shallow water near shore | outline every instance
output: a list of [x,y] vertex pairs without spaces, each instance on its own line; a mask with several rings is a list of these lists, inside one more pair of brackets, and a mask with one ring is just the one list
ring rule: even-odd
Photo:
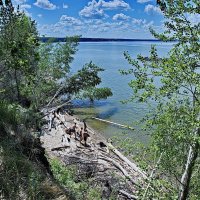
[[[75,107],[73,112],[82,119],[86,119],[86,122],[95,130],[103,134],[107,138],[118,136],[124,138],[128,136],[137,141],[147,144],[149,140],[149,133],[140,130],[141,126],[136,122],[140,120],[149,112],[150,108],[145,104],[134,102],[126,104],[120,102],[130,98],[132,94],[132,89],[127,85],[134,77],[130,75],[126,76],[122,76],[119,72],[120,69],[130,69],[132,66],[128,64],[123,55],[124,51],[128,51],[130,55],[134,58],[139,54],[146,56],[148,56],[152,44],[157,46],[159,56],[166,56],[168,51],[172,48],[173,43],[150,42],[88,42],[88,43],[79,43],[79,49],[72,64],[72,71],[75,71],[81,68],[86,63],[92,62],[106,70],[100,74],[102,81],[101,87],[110,87],[114,95],[105,100],[96,101],[92,104],[88,101],[77,100],[73,102]],[[96,117],[118,123],[125,125],[128,125],[135,128],[135,130],[131,130],[117,127],[110,124],[93,119],[90,117]],[[152,107],[155,105],[152,101]]]

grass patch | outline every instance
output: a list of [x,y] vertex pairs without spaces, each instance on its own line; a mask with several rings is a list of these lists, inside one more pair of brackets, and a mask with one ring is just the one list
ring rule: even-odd
[[56,198],[61,191],[57,185],[50,180],[47,176],[45,171],[39,167],[38,163],[29,160],[21,151],[20,146],[16,144],[16,143],[9,139],[1,138],[0,145],[0,199],[6,199],[13,200],[20,199],[43,200],[48,200]]
[[71,199],[82,200],[101,200],[101,188],[99,187],[91,187],[91,184],[89,180],[87,180],[77,181],[76,174],[76,166],[71,166],[67,167],[63,165],[62,165],[60,161],[56,159],[52,159],[50,162],[52,171],[53,171],[54,176],[59,183],[60,184],[68,190],[71,194]]

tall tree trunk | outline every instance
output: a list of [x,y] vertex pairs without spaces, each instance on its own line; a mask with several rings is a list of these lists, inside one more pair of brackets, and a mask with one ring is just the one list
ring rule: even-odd
[[[181,184],[179,190],[179,200],[186,200],[188,196],[189,192],[189,186],[191,179],[192,174],[194,165],[198,155],[199,145],[198,141],[197,143],[196,141],[194,144],[190,146],[187,158],[187,162],[185,166],[185,170],[182,176],[181,180]],[[198,128],[196,135],[199,135],[200,130]]]
[[15,79],[17,92],[17,96],[19,103],[21,99],[20,97],[20,94],[19,83],[17,75],[17,70],[15,70]]

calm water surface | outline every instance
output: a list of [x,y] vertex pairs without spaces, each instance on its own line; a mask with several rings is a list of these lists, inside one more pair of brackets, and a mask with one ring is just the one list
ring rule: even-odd
[[[106,100],[97,101],[92,105],[87,101],[74,101],[76,107],[74,110],[77,115],[81,118],[86,120],[89,125],[97,131],[101,133],[108,138],[114,136],[128,135],[138,141],[142,141],[144,143],[148,142],[148,137],[146,133],[140,130],[140,126],[136,122],[142,119],[149,110],[149,108],[144,104],[136,102],[126,104],[122,104],[121,101],[130,98],[132,94],[132,91],[128,84],[134,77],[130,75],[128,76],[123,76],[119,73],[119,69],[127,69],[132,68],[125,59],[123,55],[124,51],[128,51],[134,59],[139,53],[145,56],[148,56],[151,45],[156,45],[160,56],[167,55],[167,52],[172,48],[172,43],[167,44],[158,42],[103,42],[101,43],[95,42],[87,43],[80,43],[78,51],[72,64],[72,70],[75,71],[80,68],[86,63],[93,61],[97,65],[105,69],[105,71],[101,73],[102,82],[101,86],[110,87],[114,95]],[[91,117],[98,117],[103,119],[112,121],[118,123],[128,125],[135,127],[134,131],[119,128],[106,123],[91,119]]]

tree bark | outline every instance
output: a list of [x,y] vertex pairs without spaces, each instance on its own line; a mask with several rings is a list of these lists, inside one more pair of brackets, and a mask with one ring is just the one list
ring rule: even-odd
[[[183,174],[181,179],[181,183],[179,189],[179,200],[186,200],[188,196],[189,192],[189,186],[191,179],[192,174],[194,165],[198,155],[199,145],[199,144],[200,143],[196,142],[192,145],[190,145],[189,152],[188,151],[187,161],[185,166],[185,170]],[[198,129],[196,135],[199,135],[200,129]]]

